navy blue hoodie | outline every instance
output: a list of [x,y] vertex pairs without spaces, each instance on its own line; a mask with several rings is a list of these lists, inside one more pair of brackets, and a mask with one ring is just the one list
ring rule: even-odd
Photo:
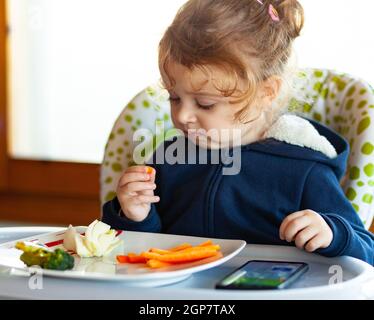
[[[345,172],[349,148],[347,142],[333,131],[313,121],[310,121],[320,134],[328,139],[337,152],[337,156],[331,159],[321,152],[270,138],[250,144],[237,147],[241,153],[241,171],[235,175],[223,175],[223,167],[231,167],[220,158],[218,163],[212,164],[210,160],[214,153],[219,153],[223,150],[207,150],[207,163],[187,164],[188,154],[192,149],[199,150],[197,146],[184,137],[175,138],[171,141],[165,141],[163,147],[157,150],[148,164],[156,169],[156,186],[155,195],[160,196],[160,202],[151,205],[151,210],[146,219],[140,222],[135,222],[119,215],[120,206],[117,198],[104,204],[102,221],[117,229],[148,232],[158,232],[174,234],[231,239],[241,239],[254,244],[264,244],[295,245],[279,238],[279,228],[286,216],[297,211],[308,209],[314,210],[323,217],[333,232],[333,240],[329,247],[316,250],[319,254],[330,257],[345,255],[359,258],[374,266],[374,235],[365,229],[359,217],[341,189],[339,182]],[[177,141],[186,145],[186,157],[177,164],[150,164],[156,162],[156,154],[165,150]],[[229,149],[229,155],[233,155],[233,149]]]

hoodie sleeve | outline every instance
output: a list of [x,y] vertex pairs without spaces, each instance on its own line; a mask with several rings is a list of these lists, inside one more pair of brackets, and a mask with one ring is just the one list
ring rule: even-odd
[[143,221],[139,222],[134,221],[129,219],[125,216],[119,214],[120,210],[120,206],[117,196],[114,199],[105,203],[103,207],[102,222],[109,224],[113,228],[119,230],[137,231],[146,232],[161,232],[161,223],[156,207],[154,203],[151,204],[151,209],[147,217]]
[[310,209],[319,213],[324,219],[330,227],[333,233],[333,239],[329,247],[316,250],[319,254],[330,257],[346,255],[354,257],[363,260],[374,266],[374,236],[371,232],[366,230],[358,215],[345,195],[336,176],[330,167],[317,163],[311,170],[305,182],[301,204],[301,210]]

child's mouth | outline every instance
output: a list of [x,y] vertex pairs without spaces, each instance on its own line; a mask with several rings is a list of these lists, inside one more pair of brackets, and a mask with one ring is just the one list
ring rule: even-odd
[[185,136],[189,138],[189,139],[196,140],[198,138],[202,138],[207,139],[208,137],[206,133],[202,130],[191,129],[187,131],[184,131]]

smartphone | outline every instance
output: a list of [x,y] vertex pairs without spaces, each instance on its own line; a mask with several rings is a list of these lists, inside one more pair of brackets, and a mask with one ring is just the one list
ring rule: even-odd
[[250,289],[284,289],[294,282],[309,269],[308,263],[301,262],[266,261],[261,260],[251,260],[246,263],[228,275],[216,284],[216,289],[243,289],[241,290]]

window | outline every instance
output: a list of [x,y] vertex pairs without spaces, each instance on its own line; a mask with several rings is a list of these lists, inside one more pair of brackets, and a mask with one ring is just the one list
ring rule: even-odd
[[9,48],[10,63],[9,68],[10,138],[10,154],[16,158],[25,158],[96,163],[101,162],[105,143],[113,123],[123,107],[136,93],[159,78],[157,59],[157,46],[163,32],[171,22],[175,13],[184,0],[166,0],[160,1],[140,0],[134,1],[112,0],[7,0],[10,27]]

